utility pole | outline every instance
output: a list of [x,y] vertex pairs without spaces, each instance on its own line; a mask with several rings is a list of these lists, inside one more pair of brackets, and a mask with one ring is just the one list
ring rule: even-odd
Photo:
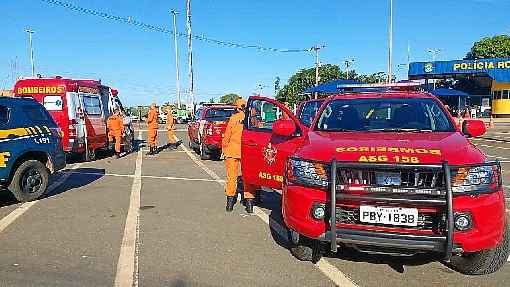
[[344,59],[344,64],[346,68],[346,79],[349,79],[349,69],[350,67],[354,62],[356,60],[352,59],[346,59],[345,61]]
[[[311,51],[315,52],[316,59],[315,64],[315,86],[318,86],[319,84],[320,77],[319,76],[320,61],[319,57],[319,53],[321,49],[325,47],[324,45],[320,46],[316,45],[318,46],[311,47],[310,50]],[[314,98],[317,99],[318,93],[316,92],[315,91]]]
[[176,74],[176,88],[177,106],[179,110],[181,107],[180,83],[180,73],[178,52],[177,33],[176,16],[178,13],[174,10],[173,9],[169,12],[171,12],[173,16],[173,23],[174,43],[175,54]]
[[191,17],[191,5],[190,0],[186,0],[186,9],[187,25],[188,47],[188,77],[189,83],[188,94],[191,105],[193,109],[194,101],[194,92],[193,79],[192,48],[192,38]]
[[[431,54],[432,60],[432,62],[435,62],[437,54],[438,54],[442,51],[439,49],[429,49],[427,52]],[[436,87],[436,79],[434,79],[433,82],[433,88],[435,91]]]
[[392,59],[393,39],[393,0],[390,0],[389,22],[388,33],[388,83],[392,82],[393,75],[392,68],[392,63],[393,59]]
[[29,35],[29,44],[30,54],[31,68],[32,76],[35,76],[35,71],[34,54],[32,42],[32,34],[36,31],[34,31],[29,28],[28,28],[24,31],[27,32]]

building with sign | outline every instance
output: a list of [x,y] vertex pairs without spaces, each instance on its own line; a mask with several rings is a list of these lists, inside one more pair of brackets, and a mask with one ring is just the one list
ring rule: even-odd
[[428,62],[416,62],[410,63],[408,75],[410,80],[424,80],[429,88],[429,80],[443,79],[444,80],[453,80],[462,84],[461,90],[470,93],[471,101],[477,105],[490,105],[493,117],[510,117],[510,58],[492,58],[490,59],[468,60],[438,61]]

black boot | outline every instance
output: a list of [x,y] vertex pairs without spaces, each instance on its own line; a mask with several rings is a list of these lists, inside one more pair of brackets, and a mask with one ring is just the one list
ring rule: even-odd
[[233,210],[233,208],[236,202],[236,197],[232,196],[227,196],[226,211],[228,212],[232,212]]
[[120,153],[116,152],[115,154],[115,158],[118,159],[120,158]]
[[151,146],[150,145],[148,155],[154,155],[154,148]]
[[253,199],[245,199],[245,206],[246,212],[251,214],[252,212],[253,214],[253,208],[254,202],[253,204]]
[[255,202],[258,206],[259,205],[263,204],[263,199],[262,192],[261,190],[257,190],[255,196]]

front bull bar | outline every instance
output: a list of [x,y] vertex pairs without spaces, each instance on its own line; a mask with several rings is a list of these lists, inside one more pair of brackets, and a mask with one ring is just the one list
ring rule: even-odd
[[[331,163],[330,200],[330,224],[329,236],[325,234],[324,239],[330,239],[330,248],[332,252],[337,252],[338,246],[338,242],[365,244],[373,244],[377,246],[409,249],[413,249],[431,251],[443,251],[445,261],[449,261],[454,251],[453,239],[454,227],[453,197],[450,166],[446,160],[440,165],[415,165],[362,163],[342,162],[340,165],[335,157]],[[445,236],[424,236],[412,235],[408,236],[399,234],[371,232],[337,228],[336,207],[337,199],[341,200],[358,201],[373,201],[389,203],[398,203],[433,206],[446,206],[446,232]],[[337,172],[339,164],[342,168],[367,168],[390,169],[400,168],[401,169],[421,169],[426,168],[430,170],[443,170],[445,185],[445,197],[433,199],[416,199],[401,197],[378,195],[353,195],[337,192]],[[499,162],[484,163],[483,165],[488,165],[496,163],[499,168]],[[462,248],[456,248],[455,251],[460,252]]]

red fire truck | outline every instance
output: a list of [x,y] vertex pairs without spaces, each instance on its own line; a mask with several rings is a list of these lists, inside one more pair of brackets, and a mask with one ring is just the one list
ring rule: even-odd
[[505,214],[505,199],[499,162],[490,161],[468,138],[482,135],[485,131],[484,122],[466,119],[460,129],[438,99],[426,93],[409,91],[387,91],[383,92],[350,93],[327,97],[308,128],[284,106],[272,99],[261,97],[251,97],[248,102],[242,141],[242,180],[254,185],[282,189],[282,210],[284,221],[289,230],[292,254],[301,260],[318,261],[326,248],[334,252],[347,247],[374,254],[407,255],[430,252],[439,255],[455,269],[466,274],[488,274],[496,271],[504,265],[509,255],[510,233]]
[[106,120],[115,108],[124,109],[117,95],[118,91],[102,84],[96,80],[82,80],[66,79],[58,76],[51,78],[27,78],[18,80],[13,90],[16,97],[30,97],[43,104],[63,132],[63,148],[66,153],[75,153],[83,155],[86,160],[94,160],[96,150],[108,147]]

